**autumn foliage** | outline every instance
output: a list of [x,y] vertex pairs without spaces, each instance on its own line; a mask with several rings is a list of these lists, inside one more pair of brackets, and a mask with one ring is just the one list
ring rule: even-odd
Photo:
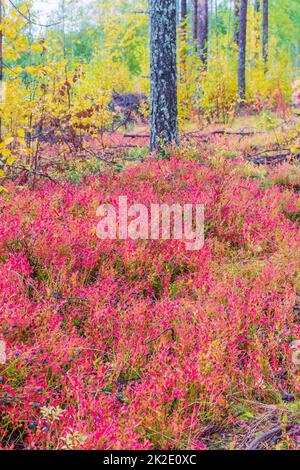
[[[299,294],[299,206],[299,173],[300,137],[298,116],[299,96],[298,70],[291,53],[285,53],[294,40],[299,11],[296,0],[283,0],[270,10],[269,64],[262,61],[259,38],[261,15],[249,1],[246,68],[247,94],[241,113],[237,108],[237,46],[233,40],[233,18],[226,2],[215,2],[216,11],[211,11],[207,68],[203,69],[189,25],[178,24],[178,103],[181,144],[149,156],[149,73],[147,0],[136,0],[136,12],[128,0],[99,0],[81,15],[78,25],[55,23],[50,27],[37,29],[31,3],[2,0],[3,14],[1,22],[3,79],[0,104],[0,450],[111,449],[244,449],[258,434],[276,424],[282,431],[278,439],[261,444],[265,448],[299,449],[299,413],[300,377],[293,347],[300,339]],[[96,235],[98,205],[108,203],[117,205],[119,196],[126,196],[129,203],[203,204],[205,208],[205,245],[200,251],[187,251],[183,240],[99,240]],[[140,100],[131,116],[115,102],[128,95]],[[283,9],[288,6],[283,28],[278,31]],[[292,423],[293,434],[288,434],[287,423]]]
[[[0,440],[2,448],[59,449],[201,449],[207,447],[207,431],[247,425],[240,419],[239,400],[256,400],[266,403],[281,402],[284,392],[299,393],[299,375],[291,357],[291,342],[299,337],[299,323],[294,311],[298,281],[300,239],[295,220],[300,197],[281,186],[262,187],[259,180],[236,174],[236,165],[224,160],[222,164],[203,164],[209,156],[203,151],[200,161],[187,150],[172,155],[170,161],[148,161],[120,173],[110,172],[87,178],[77,185],[44,183],[34,190],[22,185],[1,199],[1,312],[1,332],[7,341],[8,363],[0,368]],[[97,205],[104,202],[117,204],[118,194],[141,203],[186,201],[206,204],[206,245],[201,251],[187,252],[181,241],[99,241],[95,234]]]

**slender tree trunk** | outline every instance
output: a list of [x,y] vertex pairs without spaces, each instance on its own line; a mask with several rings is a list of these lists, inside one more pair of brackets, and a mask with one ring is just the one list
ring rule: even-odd
[[187,0],[181,0],[181,10],[180,8],[181,21],[182,23],[186,22],[187,16]]
[[162,151],[172,143],[178,143],[177,86],[176,43],[176,0],[150,0],[150,53],[151,83],[150,101],[151,113],[150,151],[154,151],[158,150]]
[[199,57],[203,64],[204,69],[208,68],[207,67],[207,63],[208,41],[208,0],[198,0],[198,7],[199,29],[198,35],[199,39]]
[[176,19],[177,29],[180,23],[180,1],[182,0],[176,0]]
[[258,17],[260,17],[259,15],[261,8],[261,0],[255,0],[254,2],[255,22],[255,54],[254,56],[256,61],[259,60],[260,55],[259,50],[260,52],[260,38],[261,34]]
[[263,10],[262,31],[262,35],[263,33],[262,42],[262,52],[263,60],[265,64],[266,65],[268,61],[268,50],[269,30],[269,4],[268,0],[263,0]]
[[234,42],[238,47],[239,41],[239,36],[240,18],[240,5],[241,1],[239,0],[234,0]]
[[218,32],[219,28],[219,21],[218,4],[218,0],[215,0],[214,4],[215,16],[215,30],[216,46],[216,50],[217,58],[219,55],[219,36]]
[[181,0],[180,3],[180,36],[181,46],[180,50],[181,54],[180,59],[180,69],[181,77],[184,79],[186,71],[186,62],[187,50],[186,46],[187,42],[187,0]]
[[187,0],[181,0],[180,9],[180,18],[182,37],[183,41],[187,40],[186,39],[187,23]]
[[191,3],[192,11],[191,17],[192,23],[192,35],[195,46],[197,44],[198,34],[198,0],[191,0],[192,4]]
[[229,54],[231,42],[231,35],[232,17],[232,12],[231,8],[228,8],[228,17],[227,34],[227,53]]
[[238,94],[240,102],[245,100],[246,92],[246,75],[245,71],[246,67],[246,46],[247,24],[247,14],[248,0],[240,0],[240,15],[239,38],[239,47],[238,70]]
[[71,98],[69,82],[68,77],[67,53],[66,42],[66,30],[65,26],[66,10],[66,0],[62,0],[62,13],[63,17],[62,22],[62,30],[63,50],[63,55],[65,63],[64,70],[65,68],[65,77],[66,89],[67,97],[68,107],[70,110],[71,104]]

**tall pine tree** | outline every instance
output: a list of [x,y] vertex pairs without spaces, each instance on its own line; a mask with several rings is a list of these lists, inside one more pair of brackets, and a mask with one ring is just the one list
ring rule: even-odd
[[176,0],[150,0],[150,58],[151,84],[150,101],[151,113],[150,151],[162,151],[172,143],[178,143],[178,118],[177,95],[177,75],[176,52]]
[[248,0],[240,0],[240,10],[239,14],[240,18],[239,29],[239,46],[238,69],[238,89],[239,101],[241,102],[245,100],[246,94],[246,72],[245,74],[246,68],[246,47],[247,25],[247,14]]
[[268,57],[268,50],[269,30],[269,1],[267,0],[263,0],[263,10],[262,31],[262,54],[265,65],[267,65]]
[[203,64],[204,69],[208,68],[207,67],[207,63],[208,41],[208,0],[198,0],[198,7],[199,29],[198,33],[199,41],[199,56]]

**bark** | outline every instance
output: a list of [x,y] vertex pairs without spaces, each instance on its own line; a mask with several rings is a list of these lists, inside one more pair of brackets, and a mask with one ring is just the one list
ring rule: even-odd
[[[181,0],[180,5],[180,33],[180,38],[182,42],[183,47],[184,46],[186,45],[187,35],[187,0]],[[180,59],[181,68],[184,76],[186,71],[186,51],[187,53],[186,49],[182,50],[182,56]]]
[[198,34],[198,5],[197,0],[191,0],[192,2],[192,6],[191,4],[192,9],[192,13],[191,17],[192,21],[192,34],[194,42],[196,45]]
[[263,10],[262,31],[262,54],[264,63],[267,64],[268,58],[268,51],[269,31],[269,4],[268,0],[263,0]]
[[187,26],[187,0],[181,0],[180,9],[180,18],[181,28],[182,38],[184,42],[186,40]]
[[247,23],[247,14],[248,0],[240,0],[240,15],[239,38],[239,47],[238,70],[238,89],[239,101],[245,100],[246,92],[246,78],[245,74],[246,56],[246,45]]
[[151,113],[150,151],[162,151],[172,143],[178,143],[177,79],[176,52],[176,0],[150,0],[150,53],[151,85],[150,100]]
[[[214,9],[214,10],[215,18],[215,34],[216,40],[217,58],[218,56],[218,38],[219,20],[218,3],[219,0],[215,0],[214,3],[214,7],[213,9],[213,5],[212,6],[212,10]],[[213,4],[213,1],[213,0],[212,1]]]
[[234,0],[234,42],[238,47],[239,41],[239,35],[240,17],[240,0]]
[[[258,60],[259,58],[260,40],[260,28],[255,22],[255,59]],[[255,0],[254,3],[254,9],[256,16],[257,18],[259,14],[261,9],[261,0]]]
[[198,35],[199,39],[199,57],[201,60],[205,69],[207,68],[207,63],[208,41],[208,0],[198,0],[198,7],[199,29]]
[[186,21],[187,17],[187,0],[181,0],[181,22],[184,23]]
[[181,0],[176,0],[176,20],[177,28],[179,27],[180,23],[180,6]]

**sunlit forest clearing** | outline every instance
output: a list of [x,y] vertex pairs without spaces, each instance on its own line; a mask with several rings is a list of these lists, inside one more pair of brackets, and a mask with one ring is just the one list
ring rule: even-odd
[[[0,0],[0,450],[156,450],[264,449],[300,450],[300,239],[299,235],[300,79],[299,61],[300,21],[300,0],[60,0],[56,2]],[[129,205],[184,205],[204,206],[204,244],[199,250],[186,250],[186,239],[157,237],[98,237],[99,205],[116,207],[123,196]]]

